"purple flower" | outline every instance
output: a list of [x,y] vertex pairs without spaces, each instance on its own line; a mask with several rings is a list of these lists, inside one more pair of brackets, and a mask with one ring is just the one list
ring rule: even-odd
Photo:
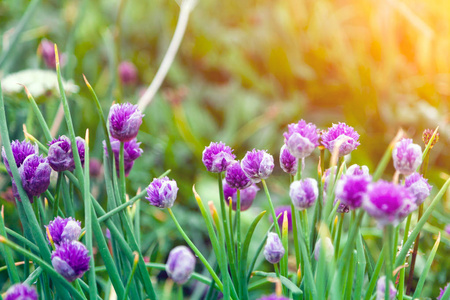
[[19,283],[10,287],[6,292],[3,299],[6,300],[38,300],[38,295],[34,287],[32,287],[24,283]]
[[424,178],[421,174],[420,174],[416,172],[406,177],[405,182],[405,187],[408,189],[415,199],[415,202],[417,206],[421,205],[430,194],[432,187],[432,186],[428,184],[428,180]]
[[274,294],[267,296],[263,296],[263,297],[256,299],[259,300],[288,300],[290,299],[283,296],[278,296],[275,294]]
[[318,140],[319,138],[316,127],[313,123],[307,123],[303,120],[299,120],[298,124],[293,123],[288,125],[288,132],[284,134],[285,139],[285,143],[291,154],[297,158],[304,158],[310,155],[317,146],[319,145]]
[[48,155],[48,162],[52,169],[58,172],[67,171],[65,170],[73,171],[75,167],[73,155],[71,146],[71,142],[69,138],[63,135],[57,139],[53,139],[49,144]]
[[339,123],[337,124],[333,124],[332,127],[322,134],[322,143],[332,154],[334,148],[336,144],[340,144],[339,149],[339,157],[344,156],[350,153],[357,148],[361,144],[358,142],[359,134],[355,131],[353,127],[349,126],[344,123]]
[[[240,191],[241,203],[241,211],[244,211],[250,208],[254,200],[259,189],[255,184],[253,184],[248,187]],[[225,203],[229,206],[229,200],[228,200],[231,196],[232,200],[232,209],[236,211],[237,203],[237,189],[233,188],[229,186],[225,179],[223,181],[223,186]]]
[[170,180],[167,176],[160,179],[155,178],[150,184],[147,189],[148,197],[145,198],[150,202],[151,205],[161,208],[167,208],[172,207],[175,200],[177,196],[178,189],[177,184],[175,180]]
[[267,237],[267,241],[264,250],[264,255],[267,261],[271,263],[271,264],[275,264],[279,262],[285,254],[285,250],[279,237],[276,233],[270,232],[269,232]]
[[[38,147],[37,145],[33,145],[29,142],[25,141],[20,142],[17,140],[15,140],[11,142],[11,145],[12,151],[17,168],[19,168],[23,163],[26,158],[30,155],[34,154],[38,154]],[[12,177],[12,175],[9,163],[7,159],[6,154],[4,147],[2,147],[2,157],[6,168],[9,175]]]
[[255,183],[261,182],[261,179],[267,179],[272,172],[274,167],[274,163],[273,156],[269,154],[264,150],[259,150],[253,149],[252,151],[248,151],[245,156],[243,160],[241,161],[241,165],[242,169],[247,176]]
[[280,165],[284,172],[288,173],[292,175],[296,175],[298,167],[298,159],[291,154],[288,149],[286,145],[283,145],[280,151]]
[[137,82],[138,76],[137,68],[135,66],[132,62],[124,61],[119,64],[118,68],[118,72],[120,80],[123,85],[131,85]]
[[[326,237],[324,241],[325,247],[324,253],[325,255],[325,259],[328,263],[333,258],[334,254],[334,247],[330,238],[328,237]],[[315,244],[314,254],[315,260],[318,261],[320,257],[321,248],[322,244],[322,240],[320,237]]]
[[445,289],[440,288],[440,294],[437,298],[437,300],[445,300],[443,299],[442,298],[447,289],[449,288],[450,284],[449,282],[444,288]]
[[187,282],[190,278],[194,271],[196,260],[190,249],[185,246],[177,246],[170,251],[166,265],[166,271],[170,278],[175,282],[179,284],[183,284]]
[[63,241],[52,253],[51,258],[52,264],[55,270],[60,274],[67,280],[71,282],[78,278],[81,278],[85,272],[89,269],[89,264],[90,258],[89,253],[87,249],[81,242],[75,241]]
[[55,245],[59,245],[63,241],[67,241],[78,240],[81,233],[81,222],[76,220],[71,217],[64,219],[58,216],[53,220],[46,226],[47,230],[48,228],[47,237],[50,243],[50,238],[48,235],[49,233]]
[[303,210],[308,208],[312,206],[316,200],[318,196],[318,185],[316,180],[312,178],[306,178],[306,179],[295,181],[291,183],[289,195],[295,208],[299,210]]
[[369,171],[368,167],[364,165],[362,166],[360,166],[356,164],[353,165],[346,169],[347,170],[345,174],[348,175],[369,175]]
[[140,125],[142,124],[142,119],[144,115],[142,114],[137,105],[133,105],[127,102],[123,104],[115,104],[110,108],[109,117],[109,128],[111,136],[116,139],[122,142],[126,142],[130,141],[136,137],[138,133]]
[[336,197],[340,200],[341,203],[349,207],[349,209],[355,209],[361,207],[364,199],[366,197],[368,186],[370,183],[372,178],[368,175],[343,175],[340,180],[338,180],[336,185],[335,192]]
[[41,155],[34,154],[28,156],[20,167],[19,172],[24,190],[25,190],[30,198],[33,196],[38,196],[45,192],[50,184],[50,180],[51,168],[48,163],[46,158]]
[[417,208],[413,197],[407,189],[403,186],[381,180],[375,183],[371,183],[368,188],[368,194],[364,201],[362,206],[366,210],[368,214],[375,218],[381,226],[388,224],[396,225],[404,219],[408,215]]
[[[141,143],[137,143],[137,139],[133,139],[124,143],[124,166],[125,176],[128,176],[134,164],[134,161],[139,157],[140,157],[143,152],[143,150],[139,147]],[[114,155],[116,170],[118,176],[120,176],[120,141],[116,139],[111,137],[110,139],[112,151]],[[106,141],[103,141],[104,150],[106,154],[108,154],[107,150]]]
[[[289,231],[292,231],[292,214],[291,207],[286,205],[287,206],[280,206],[276,208],[275,209],[275,214],[277,218],[280,229],[281,228],[283,223],[283,216],[285,211],[287,212],[288,228]],[[270,221],[273,222],[273,220],[272,216],[269,216]]]
[[221,142],[217,143],[211,142],[209,146],[205,147],[205,148],[202,154],[202,159],[203,163],[208,171],[215,173],[220,173],[226,170],[229,165],[233,162],[236,156],[232,153],[233,151],[232,149]]
[[82,166],[84,166],[85,158],[85,140],[82,138],[77,136],[75,140],[76,140],[76,142],[77,148],[81,163]]
[[[56,59],[55,54],[54,43],[48,40],[44,39],[43,39],[40,44],[38,49],[38,53],[42,56],[43,60],[47,67],[51,69],[55,69],[56,65]],[[65,63],[66,59],[66,55],[64,54],[59,54],[59,60],[62,67]]]
[[[386,283],[386,278],[387,277],[383,276],[378,279],[377,283],[376,300],[383,300],[385,299]],[[390,300],[394,300],[396,296],[397,292],[394,285],[390,280],[389,282],[389,298]]]
[[248,187],[252,184],[252,182],[248,176],[244,173],[238,160],[229,165],[226,171],[226,174],[225,179],[229,186],[233,188],[242,190]]
[[413,143],[412,139],[407,139],[405,138],[396,143],[395,147],[393,150],[392,155],[395,169],[400,173],[405,175],[409,175],[415,172],[415,170],[419,167],[422,162],[422,151],[420,146]]

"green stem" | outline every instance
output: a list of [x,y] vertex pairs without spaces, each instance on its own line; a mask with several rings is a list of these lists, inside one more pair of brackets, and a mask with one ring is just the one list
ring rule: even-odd
[[126,300],[127,299],[130,288],[133,278],[134,275],[139,261],[139,257],[137,253],[135,253],[135,258],[133,264],[132,270],[130,275],[127,281],[127,283],[124,295],[123,296],[122,300]]
[[271,198],[265,179],[261,179],[267,199],[268,200],[270,209],[274,223],[277,233],[281,241],[281,233],[278,222],[276,221],[277,219],[274,208]]
[[124,142],[120,142],[119,164],[120,176],[120,183],[121,203],[127,202],[126,201],[126,186],[125,179],[124,160]]
[[340,245],[341,236],[342,230],[343,220],[345,215],[343,214],[345,213],[341,213],[341,215],[339,219],[338,224],[337,232],[335,238],[334,245],[335,243],[335,251],[334,256],[336,260],[338,257]]
[[[240,189],[237,189],[237,193],[236,214],[236,220],[237,240],[237,270],[241,270],[240,266],[241,260],[241,231],[241,220],[240,216],[241,206],[241,202]],[[239,292],[239,297],[242,298],[243,293],[242,288],[243,284],[238,281],[240,280],[237,280],[238,287],[237,288]]]
[[392,247],[392,225],[387,225],[384,229],[384,242],[385,242],[387,246],[387,250],[385,254],[385,279],[385,300],[389,300],[390,299],[389,294],[390,283],[392,280],[392,253],[391,255]]

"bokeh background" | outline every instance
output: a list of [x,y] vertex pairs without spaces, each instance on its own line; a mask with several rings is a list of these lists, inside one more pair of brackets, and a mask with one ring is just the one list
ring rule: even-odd
[[[415,0],[261,0],[236,1],[199,0],[191,14],[180,49],[161,88],[145,111],[145,116],[139,137],[145,153],[137,162],[128,179],[129,194],[146,187],[151,180],[168,169],[172,170],[170,176],[177,180],[180,190],[175,211],[196,242],[207,251],[208,245],[191,190],[194,183],[204,199],[218,201],[215,177],[207,173],[201,162],[202,149],[212,141],[223,141],[234,148],[238,159],[253,148],[267,149],[277,159],[287,125],[302,118],[325,129],[333,123],[346,122],[360,133],[361,146],[352,153],[351,162],[368,165],[372,172],[389,143],[400,129],[422,146],[421,136],[424,129],[440,127],[440,140],[431,152],[429,177],[432,184],[438,187],[443,183],[442,172],[450,173],[450,127],[448,123],[450,106],[450,2],[446,0],[423,1]],[[28,69],[47,69],[37,48],[44,38],[56,43],[65,57],[64,78],[71,81],[75,91],[70,96],[72,113],[77,133],[81,136],[89,127],[93,143],[91,156],[101,159],[103,137],[92,100],[82,78],[84,73],[97,92],[106,113],[113,101],[136,103],[154,77],[168,47],[178,20],[179,6],[176,1],[158,0],[149,1],[129,0],[41,0],[33,11],[13,52],[0,69],[0,78]],[[42,137],[36,121],[32,118],[24,92],[13,85],[15,81],[52,85],[51,79],[41,76],[31,79],[22,75],[3,85],[7,106],[8,122],[12,138],[23,139],[22,124],[27,124],[28,131],[37,137]],[[170,247],[182,242],[164,212],[143,205],[143,242],[147,253],[156,259],[164,260]],[[18,24],[30,1],[22,0],[1,0],[0,5],[0,27],[3,51],[9,47],[13,30]],[[445,236],[436,257],[426,294],[434,296],[438,294],[438,288],[450,279],[449,236]],[[450,201],[448,195],[439,210],[431,218],[421,241],[422,248],[428,251],[445,224],[450,222]],[[287,195],[288,177],[277,167],[269,184],[278,205],[290,203]],[[50,125],[54,123],[59,103],[58,93],[47,92],[35,95]],[[117,66],[122,60],[134,63],[138,71],[138,80],[131,86],[122,85],[118,79]],[[2,172],[0,184],[7,224],[19,230],[13,204],[7,201],[9,180]],[[249,219],[267,205],[261,192],[248,214]],[[316,155],[307,160],[307,172],[314,172],[318,163]],[[102,199],[102,179],[94,187]],[[390,165],[385,174],[388,180],[394,173]],[[57,133],[66,133],[63,121]],[[423,262],[423,256],[418,262],[418,273]]]

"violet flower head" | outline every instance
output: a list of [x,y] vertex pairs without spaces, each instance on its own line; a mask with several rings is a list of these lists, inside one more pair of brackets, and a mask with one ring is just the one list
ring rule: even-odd
[[437,298],[437,300],[445,300],[442,298],[447,289],[449,288],[450,284],[449,282],[443,289],[441,287],[440,290],[440,294]]
[[[56,59],[55,54],[54,43],[46,39],[42,39],[38,49],[38,53],[42,56],[42,58],[46,66],[51,69],[55,69],[56,67]],[[66,60],[66,55],[64,54],[59,54],[59,59],[61,67],[65,64]]]
[[344,123],[332,124],[334,125],[321,135],[322,143],[332,154],[336,144],[340,144],[338,157],[344,156],[350,153],[357,148],[361,144],[358,142],[359,134],[355,131],[353,127],[349,126]]
[[[124,143],[124,169],[126,178],[128,176],[134,164],[134,161],[142,155],[143,151],[140,147],[141,142],[138,143],[136,138]],[[116,139],[111,137],[110,139],[112,151],[114,155],[116,170],[118,176],[120,176],[120,141]],[[106,154],[108,154],[107,150],[106,141],[103,141],[104,150]]]
[[252,182],[249,177],[245,174],[240,165],[239,161],[235,161],[230,164],[227,169],[225,179],[229,186],[233,188],[242,190],[248,187],[252,184]]
[[318,185],[316,180],[312,178],[306,178],[306,179],[295,181],[291,183],[289,195],[295,208],[299,210],[303,210],[308,208],[312,206],[315,202],[318,196]]
[[132,62],[126,61],[124,61],[119,64],[118,68],[118,72],[120,80],[123,85],[131,85],[137,82],[138,76],[138,72],[136,67]]
[[357,165],[358,164],[353,164],[353,165],[347,168],[346,175],[369,175],[369,168],[366,166],[365,165],[361,166]]
[[421,205],[430,194],[432,187],[429,183],[428,185],[428,180],[424,178],[421,174],[420,174],[416,172],[406,177],[405,182],[405,187],[408,189],[415,199],[415,202],[417,206]]
[[[37,144],[33,145],[29,142],[25,141],[25,140],[21,142],[17,140],[11,141],[11,145],[12,151],[17,168],[19,168],[23,163],[26,158],[30,155],[34,154],[38,154],[38,148]],[[12,177],[12,175],[9,163],[7,159],[6,154],[4,147],[2,147],[2,155],[3,161],[9,175]]]
[[271,174],[274,168],[274,163],[273,156],[268,153],[264,150],[259,150],[253,149],[252,151],[248,151],[245,156],[241,162],[242,169],[247,176],[255,183],[261,182],[261,179],[267,179]]
[[67,171],[65,170],[72,171],[75,169],[73,154],[71,146],[71,142],[69,138],[63,135],[49,142],[48,157],[47,156],[48,162],[52,169],[58,172]]
[[179,284],[183,284],[187,282],[190,278],[195,268],[195,258],[190,249],[185,246],[177,246],[170,251],[166,265],[166,271],[170,278],[175,282]]
[[[386,282],[386,278],[387,277],[383,276],[378,279],[377,283],[376,300],[385,300]],[[387,299],[394,300],[396,297],[397,291],[395,288],[394,284],[390,281],[389,284],[389,298]]]
[[381,180],[375,183],[371,183],[368,188],[368,193],[363,203],[362,207],[366,210],[368,214],[375,218],[380,226],[391,224],[395,226],[400,222],[408,215],[417,208],[413,197],[406,187],[385,181]]
[[[259,189],[255,184],[253,184],[248,187],[243,189],[240,191],[241,203],[241,211],[245,211],[249,209],[251,206],[253,202]],[[230,187],[224,178],[223,182],[223,186],[225,203],[229,206],[229,200],[228,200],[231,196],[232,200],[232,208],[235,212],[236,211],[237,205],[237,189]]]
[[342,204],[346,205],[353,210],[361,206],[367,194],[368,187],[372,179],[370,175],[343,175],[340,180],[337,181],[335,190],[335,194]]
[[300,120],[297,124],[295,123],[288,125],[288,132],[284,133],[285,143],[290,152],[294,157],[299,158],[304,158],[310,155],[313,151],[319,144],[318,141],[319,137],[317,131],[317,129],[315,125],[311,123],[307,123],[303,120]]
[[267,237],[267,241],[264,250],[264,255],[267,261],[271,263],[271,264],[275,264],[279,262],[285,254],[285,250],[279,237],[276,233],[270,232],[269,232]]
[[232,152],[234,151],[228,146],[227,146],[222,142],[214,143],[216,142],[211,142],[209,146],[205,147],[205,148],[202,154],[202,161],[206,168],[209,172],[218,173],[224,172],[227,168],[234,160],[236,157]]
[[283,296],[278,296],[275,294],[274,294],[267,296],[263,296],[263,297],[256,299],[259,300],[288,300],[290,299]]
[[161,208],[168,208],[172,207],[177,196],[178,189],[177,184],[175,180],[171,180],[166,176],[160,179],[156,178],[150,183],[147,189],[148,196],[146,198],[150,203],[152,205]]
[[50,223],[46,226],[45,226],[48,230],[47,234],[47,238],[50,244],[50,236],[53,241],[55,245],[60,245],[61,242],[66,241],[78,240],[81,233],[81,222],[74,219],[70,217],[64,219],[58,216],[54,220],[50,221]]
[[6,300],[38,300],[38,295],[35,288],[24,283],[19,283],[11,286],[6,292],[3,299]]
[[38,196],[46,191],[50,183],[51,168],[46,158],[41,155],[34,154],[27,157],[19,168],[19,172],[24,190],[25,190],[30,198],[33,196]]
[[144,115],[142,114],[137,105],[133,105],[129,102],[121,104],[115,104],[110,108],[108,120],[109,120],[109,130],[112,137],[122,142],[126,142],[130,141],[136,137],[138,133],[140,125],[142,124],[142,119]]
[[[326,237],[324,241],[325,249],[324,248],[325,260],[329,263],[332,259],[334,255],[334,247],[330,238],[328,237]],[[314,253],[315,260],[318,261],[320,257],[320,255],[322,244],[322,240],[320,237],[315,244]]]
[[405,138],[396,143],[395,147],[393,150],[392,155],[395,169],[400,173],[405,175],[409,175],[415,172],[422,162],[422,151],[421,147],[417,144],[413,143],[412,139],[407,139]]
[[63,241],[52,253],[51,258],[52,264],[55,270],[70,282],[82,277],[85,272],[89,269],[89,264],[90,258],[89,253],[87,249],[81,242],[75,241]]
[[[275,208],[275,214],[277,218],[278,222],[280,228],[282,228],[283,221],[283,217],[285,210],[287,213],[288,227],[288,231],[292,231],[292,215],[291,206],[285,205],[287,206],[280,206]],[[273,220],[272,216],[269,216],[270,221],[273,222]]]
[[280,165],[284,172],[285,172],[292,175],[296,175],[298,167],[298,158],[294,157],[290,152],[285,144],[281,148],[280,152],[280,156],[279,161],[280,159]]

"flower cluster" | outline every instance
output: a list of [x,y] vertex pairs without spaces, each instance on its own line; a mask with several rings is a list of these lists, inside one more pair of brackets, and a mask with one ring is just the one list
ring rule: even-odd
[[208,171],[215,173],[220,173],[226,171],[227,167],[233,162],[236,157],[232,152],[234,151],[228,146],[221,142],[217,143],[211,142],[209,146],[205,147],[205,148],[202,154],[202,159],[203,163]]
[[264,250],[264,255],[266,259],[269,263],[274,264],[278,263],[281,260],[285,253],[285,250],[279,237],[276,233],[270,232],[269,232],[267,237],[267,241]]
[[177,196],[178,189],[177,184],[175,180],[170,180],[167,176],[159,179],[155,178],[147,188],[147,192],[148,196],[146,198],[151,205],[161,208],[168,208],[172,207]]
[[[53,170],[58,172],[62,172],[67,170],[72,172],[75,168],[75,164],[70,139],[63,135],[49,142],[48,157],[47,157],[49,164]],[[80,137],[76,137],[76,143],[78,152],[80,159],[82,165],[84,165],[85,153],[85,141]]]
[[52,240],[54,244],[59,246],[63,241],[69,241],[78,240],[81,233],[81,222],[76,220],[71,217],[64,219],[58,216],[54,220],[50,221],[50,223],[46,226],[47,230],[47,237],[50,243]]
[[[253,184],[248,187],[240,190],[240,210],[245,211],[250,208],[259,190],[258,186],[255,184]],[[225,203],[229,206],[229,198],[233,199],[232,200],[232,209],[236,211],[237,203],[237,189],[230,186],[224,178],[223,183],[223,187]]]
[[78,241],[74,240],[63,240],[56,248],[52,253],[51,257],[51,261],[54,268],[57,272],[61,274],[64,278],[70,282],[82,277],[85,272],[89,269],[89,263],[91,258],[87,249],[85,245]]
[[24,283],[20,283],[18,284],[12,285],[6,292],[6,293],[3,297],[4,300],[38,300],[38,295],[35,288],[28,285]]
[[183,284],[187,282],[191,276],[194,271],[195,265],[195,258],[190,249],[185,246],[178,246],[170,251],[166,265],[166,271],[170,278],[175,282],[179,284]]

